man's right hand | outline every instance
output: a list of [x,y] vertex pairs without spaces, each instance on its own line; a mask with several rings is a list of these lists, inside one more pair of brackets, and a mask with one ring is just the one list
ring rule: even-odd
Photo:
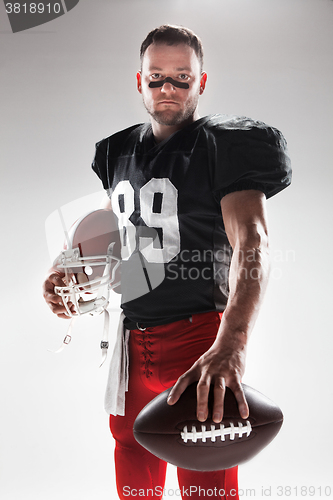
[[[66,274],[59,272],[53,272],[48,275],[43,284],[43,295],[46,302],[50,308],[52,312],[58,316],[59,318],[68,319],[70,318],[67,313],[65,306],[63,304],[61,297],[55,293],[54,288],[56,286],[61,286],[63,287],[67,285],[62,279]],[[68,306],[73,313],[75,311],[74,306],[71,302],[68,302]]]

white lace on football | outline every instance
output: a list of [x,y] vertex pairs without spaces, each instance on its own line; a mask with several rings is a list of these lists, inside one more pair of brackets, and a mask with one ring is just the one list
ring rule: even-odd
[[230,440],[234,440],[236,438],[242,438],[245,434],[247,438],[251,434],[252,428],[250,422],[246,420],[246,425],[241,424],[243,423],[238,422],[238,426],[235,426],[231,421],[229,427],[225,427],[224,424],[220,424],[217,428],[213,423],[208,430],[205,425],[201,424],[201,430],[197,430],[193,425],[190,432],[186,425],[180,435],[185,443],[189,441],[196,443],[199,439],[203,442],[209,440],[214,443],[219,437],[221,441],[225,441],[225,436],[230,436]]

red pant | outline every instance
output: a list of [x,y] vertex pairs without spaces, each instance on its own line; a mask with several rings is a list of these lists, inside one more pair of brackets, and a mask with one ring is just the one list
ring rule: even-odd
[[[215,312],[193,315],[192,320],[186,319],[167,325],[149,328],[144,331],[136,330],[131,331],[129,346],[130,365],[129,388],[126,397],[125,416],[110,416],[110,428],[116,442],[115,453],[116,477],[118,493],[121,499],[139,497],[157,500],[162,498],[167,464],[150,453],[135,441],[132,430],[135,418],[142,408],[158,394],[173,385],[176,381],[214,342],[220,322],[220,314]],[[205,497],[221,499],[238,499],[237,467],[223,471],[205,472],[192,471],[178,468],[177,473],[182,498],[201,499]]]

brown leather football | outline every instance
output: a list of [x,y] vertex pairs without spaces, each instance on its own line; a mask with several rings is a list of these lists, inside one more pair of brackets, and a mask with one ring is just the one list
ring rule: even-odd
[[167,398],[171,389],[166,390],[155,398],[140,412],[135,421],[133,431],[135,439],[146,449],[161,459],[182,468],[201,471],[210,471],[230,468],[248,461],[257,454],[272,441],[279,431],[283,422],[283,415],[279,407],[264,395],[249,386],[242,384],[243,390],[249,406],[249,419],[240,418],[237,402],[232,391],[227,387],[224,404],[224,415],[221,424],[214,423],[212,419],[213,391],[210,391],[209,402],[209,412],[207,420],[203,423],[196,420],[196,382],[186,389],[176,404],[172,405],[167,405]]

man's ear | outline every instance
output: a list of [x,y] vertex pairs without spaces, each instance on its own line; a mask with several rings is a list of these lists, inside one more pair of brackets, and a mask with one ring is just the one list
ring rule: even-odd
[[203,72],[201,73],[200,86],[200,95],[204,92],[207,79],[207,73]]
[[140,94],[141,92],[141,71],[138,71],[136,76],[137,78],[137,89]]

